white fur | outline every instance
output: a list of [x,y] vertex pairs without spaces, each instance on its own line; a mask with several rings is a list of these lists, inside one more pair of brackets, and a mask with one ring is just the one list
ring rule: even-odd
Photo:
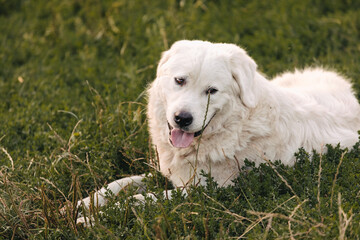
[[[270,81],[256,71],[257,66],[253,59],[248,56],[244,50],[233,44],[215,44],[208,42],[183,40],[175,43],[168,51],[164,52],[157,70],[157,77],[148,90],[149,97],[148,110],[149,128],[152,140],[158,153],[161,172],[177,186],[183,186],[189,183],[204,183],[199,170],[209,172],[220,185],[231,184],[231,180],[236,176],[245,158],[260,163],[266,158],[272,161],[281,159],[284,164],[293,164],[295,152],[301,147],[308,151],[316,150],[320,152],[325,144],[335,145],[340,143],[342,147],[351,147],[357,142],[360,125],[360,109],[359,104],[353,93],[350,82],[336,73],[319,68],[309,69],[283,74]],[[195,118],[187,131],[194,132],[201,130],[206,112],[208,97],[205,92],[208,87],[215,87],[219,90],[211,96],[206,121],[209,125],[205,128],[199,145],[200,136],[187,148],[174,148],[169,141],[169,132],[168,123],[174,127],[173,115],[177,111],[189,111]],[[186,83],[183,87],[175,83],[174,77],[186,77]],[[209,122],[211,115],[213,119]]]
[[[257,163],[263,162],[265,158],[272,161],[279,160],[286,164],[294,164],[294,153],[301,147],[308,151],[316,150],[320,152],[325,144],[336,145],[340,143],[342,147],[351,147],[357,142],[360,125],[360,109],[359,104],[353,93],[350,82],[336,73],[319,68],[309,69],[283,74],[270,81],[256,71],[257,66],[253,59],[248,56],[244,50],[232,44],[214,44],[209,42],[184,40],[174,43],[170,50],[164,52],[157,70],[157,77],[148,90],[149,97],[148,110],[149,129],[153,143],[158,153],[161,172],[179,187],[195,183],[205,184],[200,171],[210,172],[212,177],[221,185],[228,185],[236,176],[246,158]],[[194,116],[193,123],[187,128],[187,132],[196,132],[202,129],[206,115],[205,123],[208,124],[201,137],[197,137],[188,148],[174,148],[169,141],[169,131],[168,124],[175,126],[173,116],[176,111],[188,111]],[[110,183],[107,188],[103,188],[94,193],[95,204],[101,206],[106,203],[105,193],[109,190],[115,194],[131,185],[143,188],[143,175],[124,178]],[[209,105],[206,90],[210,87],[215,87],[219,91],[210,96]],[[186,78],[186,84],[180,86],[173,81],[176,76]],[[77,203],[89,208],[91,199],[87,197]],[[82,216],[78,221],[85,222],[90,220]],[[139,194],[134,196],[141,201],[145,198]],[[167,197],[171,197],[171,192],[166,192]],[[157,198],[153,195],[148,193],[148,197]]]

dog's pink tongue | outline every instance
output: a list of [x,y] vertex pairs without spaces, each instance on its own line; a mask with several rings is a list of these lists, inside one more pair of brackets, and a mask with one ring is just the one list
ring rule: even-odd
[[180,148],[184,148],[189,147],[192,142],[194,138],[194,133],[187,133],[179,129],[173,129],[171,132],[171,139],[173,146]]

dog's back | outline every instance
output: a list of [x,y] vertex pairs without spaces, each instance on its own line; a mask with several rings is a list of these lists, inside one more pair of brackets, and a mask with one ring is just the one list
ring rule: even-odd
[[[298,96],[300,108],[303,104],[312,105],[309,109],[315,109],[316,113],[307,112],[307,114],[312,114],[310,119],[320,118],[319,123],[323,122],[324,126],[319,126],[324,132],[337,133],[341,128],[341,133],[335,134],[334,145],[337,141],[341,142],[343,147],[351,147],[357,138],[356,132],[360,129],[360,109],[358,101],[355,96],[350,82],[339,74],[319,68],[310,68],[302,71],[297,70],[292,73],[288,72],[278,76],[270,82],[275,85],[294,95]],[[300,101],[304,99],[305,101]]]
[[291,88],[295,88],[301,91],[322,93],[323,92],[334,94],[344,91],[348,94],[348,93],[353,91],[352,90],[350,82],[335,72],[325,70],[321,68],[308,68],[302,71],[296,70],[293,72],[287,72],[276,77],[272,81],[272,83],[283,87]]
[[345,117],[350,114],[354,120],[357,120],[357,126],[360,130],[360,110],[358,101],[355,97],[351,84],[348,80],[336,73],[319,68],[311,68],[301,71],[297,70],[292,73],[288,72],[276,77],[272,81],[272,83],[281,87],[286,88],[295,93],[304,94],[304,95],[314,99],[317,103],[330,110]]

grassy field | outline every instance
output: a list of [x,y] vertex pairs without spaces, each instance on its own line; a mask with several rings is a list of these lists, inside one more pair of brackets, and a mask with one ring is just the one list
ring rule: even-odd
[[156,204],[149,200],[143,205],[136,205],[131,197],[132,190],[110,197],[110,204],[104,208],[91,210],[94,220],[92,228],[84,228],[75,224],[77,210],[63,214],[58,211],[66,200],[74,202],[94,189],[119,178],[145,172],[153,172],[153,177],[147,179],[148,189],[156,194],[167,188],[168,182],[149,166],[150,160],[154,154],[150,146],[145,117],[146,99],[144,88],[154,79],[156,66],[162,52],[178,39],[199,39],[220,42],[231,42],[243,46],[256,61],[261,71],[271,77],[283,71],[310,66],[325,66],[338,71],[351,79],[360,98],[360,2],[356,0],[333,0],[329,1],[311,0],[227,1],[211,0],[154,0],[150,1],[126,0],[111,1],[91,0],[0,0],[0,239],[222,239],[232,238],[267,239],[360,239],[360,151],[357,144],[353,150],[330,148],[327,155],[309,155],[300,149],[295,167],[287,167],[278,162],[272,166],[265,163],[257,168],[250,161],[233,186],[226,188],[217,187],[210,177],[208,186],[193,188],[186,199],[179,193],[171,200],[161,198]]

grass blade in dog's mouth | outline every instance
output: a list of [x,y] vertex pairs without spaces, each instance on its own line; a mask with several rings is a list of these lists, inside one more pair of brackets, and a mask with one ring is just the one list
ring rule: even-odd
[[194,133],[189,133],[185,132],[180,129],[172,129],[171,132],[171,141],[174,147],[182,148],[186,148],[189,147],[192,142],[194,138]]

